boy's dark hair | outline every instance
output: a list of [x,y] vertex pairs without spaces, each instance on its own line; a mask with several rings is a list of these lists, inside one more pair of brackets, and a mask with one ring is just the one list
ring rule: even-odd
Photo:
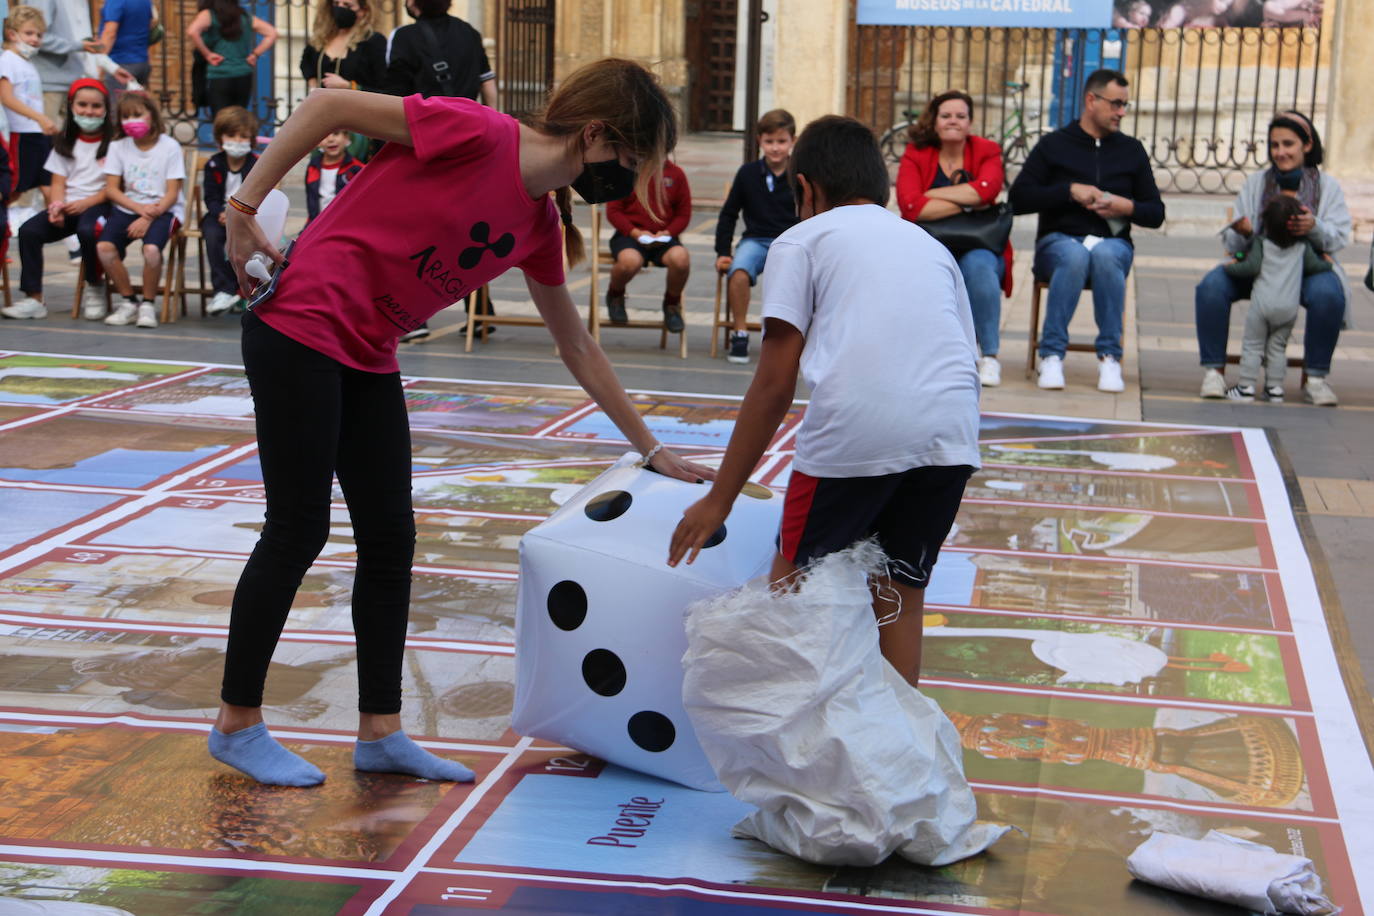
[[1112,84],[1120,85],[1124,88],[1129,87],[1129,81],[1124,74],[1116,70],[1104,68],[1091,72],[1084,83],[1084,93],[1090,93],[1097,92]]
[[791,113],[783,109],[774,109],[762,115],[757,123],[757,134],[761,135],[782,130],[786,130],[795,138],[797,134],[796,123]]
[[873,133],[867,126],[852,118],[829,114],[810,122],[799,136],[790,158],[789,173],[796,201],[802,201],[802,196],[796,175],[804,175],[811,184],[821,190],[830,206],[840,206],[859,199],[868,199],[884,207],[888,201],[890,189],[889,175]]
[[441,16],[447,13],[451,6],[451,0],[415,0],[415,5],[420,17],[430,17]]
[[1267,239],[1282,248],[1287,248],[1303,240],[1300,236],[1295,235],[1289,227],[1289,220],[1301,214],[1304,208],[1298,199],[1284,194],[1278,194],[1266,204],[1261,213],[1260,219],[1264,235]]
[[229,135],[247,136],[255,143],[259,123],[257,117],[251,112],[241,106],[228,106],[219,110],[214,119],[212,127],[212,132],[215,143],[219,144],[224,136]]

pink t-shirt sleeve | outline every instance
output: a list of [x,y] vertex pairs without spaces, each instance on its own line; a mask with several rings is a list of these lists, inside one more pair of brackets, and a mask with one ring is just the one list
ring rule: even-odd
[[532,234],[538,241],[532,252],[518,265],[530,279],[547,286],[558,286],[565,282],[563,259],[563,241],[560,217],[551,195],[545,200],[545,210],[537,219]]
[[452,97],[437,97],[424,98],[417,94],[404,98],[404,108],[416,158],[423,162],[441,159],[464,159],[479,156],[487,149],[487,136],[494,119],[502,117],[485,106],[472,100]]

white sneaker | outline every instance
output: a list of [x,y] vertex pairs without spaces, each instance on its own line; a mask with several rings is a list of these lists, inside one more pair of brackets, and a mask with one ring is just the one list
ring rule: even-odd
[[11,306],[0,308],[0,313],[5,317],[13,319],[41,319],[47,317],[48,312],[42,302],[30,296],[26,296]]
[[1223,399],[1227,397],[1227,387],[1223,373],[1215,368],[1206,368],[1199,395],[1206,399]]
[[216,316],[229,311],[237,300],[236,294],[228,292],[216,292],[206,307],[206,314],[210,316]]
[[87,320],[101,320],[106,316],[107,308],[103,286],[95,285],[87,285],[83,291],[82,302],[82,315]]
[[1327,381],[1325,377],[1309,377],[1303,388],[1303,400],[1316,406],[1336,406],[1338,402],[1337,396]]
[[980,381],[983,387],[995,387],[1000,385],[1000,364],[996,356],[984,356],[979,359],[978,366]]
[[104,318],[104,323],[113,326],[122,326],[132,324],[136,319],[139,307],[135,301],[128,299],[121,299],[110,314]]
[[136,326],[142,328],[156,328],[158,325],[157,310],[154,304],[145,300],[137,306],[137,313]]
[[1065,388],[1062,360],[1061,356],[1052,355],[1041,357],[1037,384],[1040,389],[1061,389]]
[[81,263],[82,256],[79,242],[74,235],[68,238],[66,246],[70,263],[77,264]]
[[1098,390],[1111,393],[1118,393],[1124,391],[1124,382],[1122,374],[1121,364],[1112,356],[1103,356],[1099,362],[1099,371]]

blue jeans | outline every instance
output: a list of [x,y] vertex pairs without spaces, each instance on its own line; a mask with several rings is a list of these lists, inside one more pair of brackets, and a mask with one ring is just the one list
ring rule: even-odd
[[754,286],[764,269],[767,255],[773,241],[773,238],[762,238],[751,237],[741,239],[734,252],[730,272],[743,271],[749,276],[750,286]]
[[[1307,310],[1304,338],[1304,365],[1309,377],[1325,377],[1329,372],[1332,358],[1339,336],[1346,308],[1345,287],[1336,271],[1332,271],[1304,277],[1299,301]],[[1248,298],[1253,281],[1231,278],[1220,264],[1206,274],[1195,290],[1195,317],[1201,366],[1221,370],[1225,368],[1231,306],[1236,300]]]
[[999,345],[1000,305],[1002,293],[1001,287],[1006,265],[1001,254],[987,249],[971,249],[956,258],[965,283],[970,303],[977,342],[982,355],[992,357],[998,355]]
[[1037,278],[1049,278],[1046,312],[1039,347],[1040,356],[1064,356],[1069,341],[1068,328],[1084,288],[1091,278],[1095,318],[1098,329],[1095,348],[1098,357],[1111,356],[1120,361],[1123,352],[1121,344],[1125,294],[1125,281],[1133,262],[1133,248],[1129,242],[1115,238],[1102,239],[1090,252],[1082,243],[1083,236],[1072,236],[1061,233],[1050,233],[1037,240],[1033,271]]

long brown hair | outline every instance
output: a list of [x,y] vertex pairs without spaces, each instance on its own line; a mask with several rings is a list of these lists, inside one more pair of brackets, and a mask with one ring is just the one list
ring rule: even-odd
[[[319,0],[316,7],[309,44],[322,53],[327,44],[341,31],[334,20],[332,10],[334,4],[333,0]],[[358,0],[359,8],[356,21],[349,36],[347,48],[350,53],[373,34],[373,10],[369,0]]]
[[[678,140],[676,114],[657,78],[640,64],[624,59],[608,58],[588,64],[574,72],[552,93],[544,109],[523,119],[527,126],[549,136],[571,138],[581,145],[581,133],[590,122],[601,122],[609,142],[625,150],[637,160],[636,194],[652,212],[649,189]],[[570,188],[565,186],[556,190],[555,197],[564,225],[565,252],[571,265],[580,262],[586,254],[582,236],[572,222]]]
[[908,135],[912,143],[918,148],[939,147],[941,143],[936,130],[935,124],[939,109],[946,102],[953,100],[961,100],[967,105],[971,121],[974,114],[974,101],[970,95],[960,90],[952,90],[939,94],[930,100],[917,122],[908,128]]

